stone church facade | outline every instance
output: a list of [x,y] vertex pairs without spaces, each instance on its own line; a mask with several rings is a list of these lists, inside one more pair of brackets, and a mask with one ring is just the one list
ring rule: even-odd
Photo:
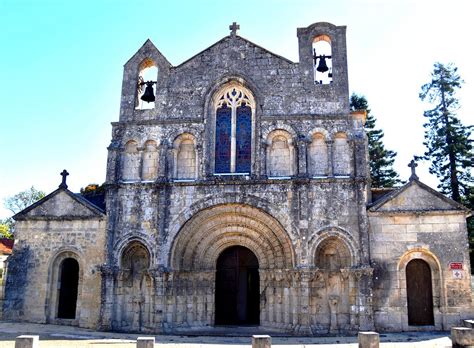
[[[239,36],[235,22],[229,35],[176,67],[171,65],[149,39],[124,66],[120,119],[112,124],[112,139],[108,151],[105,209],[68,190],[65,180],[55,192],[15,216],[17,222],[14,252],[10,258],[3,315],[6,319],[74,325],[105,330],[155,332],[184,332],[213,329],[220,326],[258,325],[262,330],[308,335],[345,333],[373,329],[384,331],[446,329],[472,314],[471,280],[466,227],[469,210],[421,183],[414,172],[408,183],[394,190],[371,190],[364,111],[349,111],[349,101],[345,27],[320,22],[298,30],[299,62],[291,62]],[[155,100],[145,104],[141,98],[149,92]]]

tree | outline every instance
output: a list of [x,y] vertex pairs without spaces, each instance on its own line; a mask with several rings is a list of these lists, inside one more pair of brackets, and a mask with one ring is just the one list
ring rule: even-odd
[[[474,164],[473,142],[471,138],[471,133],[473,126],[464,126],[458,118],[456,114],[460,106],[455,92],[462,87],[463,81],[459,75],[456,67],[451,63],[446,65],[436,62],[431,75],[431,81],[421,87],[420,98],[422,102],[426,100],[433,105],[433,108],[424,112],[428,122],[424,124],[425,132],[425,140],[426,152],[420,158],[431,161],[429,171],[439,179],[438,187],[443,193],[448,195],[454,200],[474,210],[474,195],[473,178],[470,171]],[[468,225],[471,261],[474,261],[474,220],[471,216],[468,220]]]
[[[5,199],[4,204],[5,208],[9,209],[13,214],[16,214],[37,201],[46,196],[45,192],[35,189],[33,185],[30,189],[25,190]],[[0,221],[0,235],[3,235],[7,238],[12,238],[14,233],[14,220],[10,217]]]
[[350,98],[350,106],[352,110],[366,110],[367,116],[365,127],[367,132],[368,142],[369,159],[370,173],[373,187],[393,187],[401,182],[397,173],[393,168],[393,164],[396,156],[396,152],[385,149],[382,139],[384,135],[383,131],[379,129],[375,129],[376,118],[370,112],[366,98],[353,93]]
[[428,122],[424,124],[425,132],[425,138],[424,145],[428,148],[421,158],[431,161],[429,171],[439,179],[440,183],[438,187],[443,193],[449,195],[454,200],[461,203],[468,204],[472,191],[473,179],[471,175],[471,169],[474,163],[472,140],[470,139],[472,126],[464,126],[455,114],[459,108],[459,102],[455,95],[457,90],[462,86],[463,82],[457,72],[457,68],[451,63],[446,65],[435,63],[430,82],[421,86],[420,98],[422,102],[426,100],[435,107],[423,113]]
[[5,208],[9,209],[13,214],[16,214],[37,201],[46,196],[45,192],[38,190],[33,186],[29,189],[25,190],[5,199],[4,204]]
[[9,239],[13,238],[13,236],[11,232],[13,229],[13,225],[12,227],[13,222],[11,218],[6,218],[8,219],[0,219],[0,238],[9,238]]

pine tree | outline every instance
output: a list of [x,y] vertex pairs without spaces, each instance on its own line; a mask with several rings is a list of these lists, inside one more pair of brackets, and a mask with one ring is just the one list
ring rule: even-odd
[[[452,64],[444,65],[440,63],[435,63],[430,82],[422,86],[420,100],[425,100],[435,105],[433,109],[425,111],[424,115],[429,121],[424,124],[425,130],[425,138],[424,145],[428,148],[422,158],[431,161],[429,171],[439,179],[440,183],[438,187],[442,192],[450,196],[453,200],[465,204],[469,209],[474,209],[474,193],[473,178],[470,173],[474,163],[473,143],[470,137],[473,126],[464,126],[457,117],[456,113],[459,108],[459,102],[455,95],[457,90],[461,88],[463,81],[457,72],[457,68]],[[474,263],[474,218],[470,217],[467,221],[467,226],[469,238],[471,265]]]
[[420,100],[430,102],[435,107],[423,113],[429,122],[424,124],[425,132],[424,146],[428,147],[422,158],[431,161],[429,171],[439,179],[440,183],[438,187],[443,193],[449,195],[455,201],[469,205],[472,201],[473,181],[471,174],[471,169],[474,163],[473,156],[474,156],[472,142],[470,138],[472,126],[464,126],[457,117],[456,113],[459,108],[459,102],[455,95],[457,90],[462,86],[463,82],[457,72],[457,68],[452,64],[444,65],[440,63],[435,63],[430,82],[421,87]]
[[400,183],[398,173],[393,168],[393,164],[396,156],[396,152],[385,149],[382,139],[384,135],[383,131],[379,129],[375,129],[376,119],[370,112],[366,98],[353,93],[350,98],[350,106],[352,110],[360,110],[365,109],[367,113],[367,117],[365,125],[368,141],[369,160],[370,172],[373,187],[392,187]]

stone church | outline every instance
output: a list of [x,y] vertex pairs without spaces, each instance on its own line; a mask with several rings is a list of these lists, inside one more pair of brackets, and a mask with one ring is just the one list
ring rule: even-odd
[[177,66],[173,66],[149,39],[125,64],[119,120],[112,123],[112,137],[108,152],[105,201],[93,200],[67,190],[65,171],[60,188],[16,215],[16,239],[13,254],[9,259],[3,317],[11,320],[72,325],[103,330],[160,333],[175,333],[223,330],[230,333],[242,326],[254,325],[258,331],[300,335],[340,334],[372,329],[383,331],[420,330],[446,330],[473,314],[466,223],[470,211],[419,181],[412,163],[412,176],[404,186],[394,189],[371,188],[364,110],[350,110],[345,27],[320,22],[297,30],[300,62],[294,62],[269,51],[238,35],[238,25],[232,24],[229,35]]

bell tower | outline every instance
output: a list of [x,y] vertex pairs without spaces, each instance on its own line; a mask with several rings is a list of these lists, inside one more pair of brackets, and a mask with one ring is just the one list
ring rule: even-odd
[[341,101],[345,100],[344,104],[348,104],[349,97],[348,84],[347,59],[346,38],[346,26],[338,26],[325,22],[317,22],[305,28],[298,28],[297,33],[299,45],[299,64],[300,70],[304,77],[304,83],[308,86],[314,86],[315,92],[328,101]]

